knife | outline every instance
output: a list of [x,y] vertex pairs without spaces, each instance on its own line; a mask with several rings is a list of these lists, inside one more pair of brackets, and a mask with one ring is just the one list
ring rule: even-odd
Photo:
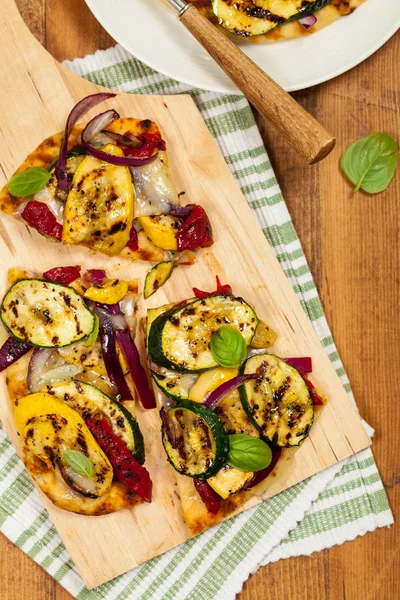
[[206,50],[261,114],[276,127],[291,146],[311,164],[319,161],[327,156],[333,148],[336,140],[321,124],[286,92],[214,25],[191,4],[181,0],[165,0],[169,5],[177,11],[180,21]]

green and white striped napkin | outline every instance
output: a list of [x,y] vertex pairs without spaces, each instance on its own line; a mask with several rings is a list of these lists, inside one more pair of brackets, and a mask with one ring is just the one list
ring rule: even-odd
[[[261,565],[291,556],[305,555],[352,539],[380,527],[392,524],[393,519],[382,483],[370,449],[366,450],[346,461],[323,472],[252,509],[116,579],[91,591],[86,589],[34,489],[4,430],[0,428],[0,530],[29,555],[79,600],[213,600],[233,600],[247,578]],[[301,302],[347,391],[351,397],[350,386],[327,325],[315,286],[248,103],[243,96],[226,96],[192,89],[151,70],[118,47],[66,64],[70,69],[98,84],[121,91],[145,94],[191,93],[206,122]]]

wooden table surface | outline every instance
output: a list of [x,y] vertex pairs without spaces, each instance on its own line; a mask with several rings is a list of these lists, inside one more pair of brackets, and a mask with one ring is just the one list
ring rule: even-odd
[[[355,69],[328,83],[294,94],[298,100],[337,136],[337,147],[332,156],[317,166],[307,167],[259,117],[258,122],[277,176],[318,287],[330,326],[353,388],[362,415],[376,430],[373,449],[395,518],[400,516],[400,442],[399,313],[400,269],[399,252],[400,172],[387,191],[379,195],[353,194],[351,188],[341,175],[338,164],[342,151],[357,138],[378,131],[387,131],[400,141],[400,36],[399,32],[377,53]],[[400,596],[400,572],[399,532],[396,526],[389,529],[382,529],[351,542],[311,556],[285,560],[263,568],[245,584],[239,600],[360,600],[397,600]],[[113,41],[94,19],[82,0],[16,0],[24,19],[36,36],[57,59],[73,58],[113,45]],[[5,600],[71,600],[71,596],[27,556],[0,535],[0,565],[1,597]]]

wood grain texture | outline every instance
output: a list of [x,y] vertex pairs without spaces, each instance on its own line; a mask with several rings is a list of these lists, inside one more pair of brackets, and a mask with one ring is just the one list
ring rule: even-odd
[[335,138],[310,114],[261,69],[225,35],[194,7],[189,7],[182,15],[180,19],[185,26],[243,92],[262,116],[272,123],[295,151],[309,163],[316,163],[326,157],[332,150],[335,144]]
[[[400,393],[398,373],[399,339],[394,325],[398,320],[399,281],[392,275],[399,272],[399,242],[398,199],[400,195],[400,178],[398,174],[387,192],[376,197],[361,195],[354,198],[347,183],[340,176],[337,166],[339,153],[358,136],[382,129],[396,135],[400,129],[399,103],[400,75],[398,68],[400,57],[400,36],[398,35],[376,54],[359,67],[327,84],[296,94],[297,99],[330,128],[339,137],[335,157],[310,170],[260,118],[259,124],[322,298],[328,319],[357,397],[362,414],[377,428],[374,451],[396,519],[400,513],[400,458],[397,449],[400,443],[398,398]],[[365,600],[390,600],[400,597],[398,531],[396,526],[389,530],[382,530],[307,558],[289,559],[260,569],[245,585],[239,600],[272,600],[278,597],[303,600],[359,600],[361,591]],[[71,596],[38,566],[2,536],[0,540],[0,576],[4,600],[70,600]],[[54,21],[71,6],[70,18],[81,24],[77,32],[62,31],[63,47],[52,53],[59,60],[79,55],[84,40],[85,52],[94,52],[99,46],[99,36],[88,37],[87,31],[99,31],[82,1],[46,0],[46,5],[54,12]],[[40,39],[46,40],[45,21],[39,29],[34,15],[40,14],[45,0],[17,0],[28,23]],[[59,30],[47,27],[47,41],[60,36]],[[337,226],[343,223],[351,230],[350,238],[345,238]],[[377,361],[386,376],[378,379],[373,376]],[[336,189],[331,185],[334,172]]]

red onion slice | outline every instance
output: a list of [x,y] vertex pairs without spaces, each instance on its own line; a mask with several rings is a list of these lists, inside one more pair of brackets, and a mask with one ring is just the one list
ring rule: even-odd
[[116,93],[98,93],[87,96],[77,103],[70,113],[65,127],[63,140],[60,149],[59,155],[55,169],[55,173],[59,186],[63,191],[67,191],[68,185],[67,169],[66,165],[68,146],[68,141],[73,128],[79,118],[99,103],[108,99],[115,97]]
[[[89,491],[87,491],[78,485],[74,480],[74,475],[76,478],[76,475],[71,468],[65,466],[59,461],[58,465],[60,473],[66,484],[75,492],[86,497],[95,499],[99,496]],[[82,480],[85,478],[79,478]]]
[[246,381],[258,379],[261,375],[260,370],[255,373],[251,374],[239,375],[223,383],[217,388],[209,394],[203,402],[204,405],[212,410],[214,410],[218,404],[226,394],[236,389],[246,382]]
[[124,298],[119,302],[120,309],[124,316],[126,320],[131,331],[135,329],[137,323],[136,314],[136,294],[133,292],[128,292]]
[[45,386],[50,384],[72,378],[82,371],[83,367],[73,364],[66,363],[56,354],[52,348],[35,348],[33,352],[28,366],[27,385],[29,390],[33,393],[37,392]]
[[130,137],[113,132],[108,130],[104,130],[103,133],[115,141],[116,141],[119,146],[130,147],[137,148],[142,146],[142,142],[138,138],[134,137],[135,136]]
[[120,118],[120,116],[114,109],[110,109],[94,117],[86,126],[82,132],[81,137],[82,141],[89,142],[99,133],[106,127],[116,120]]
[[152,409],[156,407],[155,397],[150,389],[146,373],[140,361],[140,356],[136,346],[131,338],[128,326],[125,330],[118,329],[116,332],[116,336],[127,363],[138,395],[142,404],[145,409]]
[[123,330],[127,328],[127,322],[124,315],[120,312],[119,307],[118,303],[117,305],[110,305],[114,307],[118,307],[118,313],[113,313],[111,316],[111,320],[113,324],[114,329],[116,333],[121,330]]
[[116,351],[116,337],[110,315],[96,306],[95,311],[99,319],[99,334],[103,357],[109,378],[112,384],[116,386],[118,392],[117,399],[121,401],[132,400],[132,396],[124,376]]
[[312,371],[312,361],[311,357],[297,357],[295,358],[283,358],[282,360],[297,370],[306,373],[311,373]]
[[192,213],[193,207],[195,205],[191,205],[183,206],[177,205],[171,202],[169,202],[169,213],[173,216],[183,218],[187,217]]
[[103,282],[103,281],[106,277],[106,274],[104,270],[98,269],[90,269],[86,271],[86,273],[89,279],[94,285],[98,285],[101,286]]
[[150,389],[146,373],[140,361],[140,356],[136,346],[131,337],[127,321],[125,317],[120,311],[118,304],[112,305],[101,305],[96,303],[95,311],[99,318],[100,324],[100,337],[104,359],[106,366],[107,372],[112,383],[116,385],[123,400],[133,399],[124,396],[129,389],[123,376],[122,369],[115,350],[115,341],[117,340],[128,365],[135,388],[142,404],[145,409],[151,409],[156,407],[155,399],[153,394]]
[[157,153],[148,158],[142,158],[142,159],[125,156],[118,156],[107,153],[100,149],[94,147],[90,143],[86,142],[82,138],[82,145],[89,154],[100,160],[117,166],[138,167],[143,166],[149,164],[154,161],[157,157]]
[[97,308],[105,313],[110,316],[116,315],[114,316],[116,316],[120,314],[120,309],[119,304],[104,304],[96,302],[95,305],[96,303]]
[[272,472],[276,465],[280,457],[281,453],[281,448],[269,444],[272,452],[272,458],[271,462],[268,467],[260,471],[256,472],[246,487],[246,489],[250,489],[250,488],[254,487],[260,483]]
[[166,370],[165,368],[160,366],[153,362],[149,356],[148,355],[147,362],[147,366],[150,372],[155,374],[158,375],[165,376],[165,372]]
[[310,15],[299,19],[299,23],[303,26],[306,31],[310,30],[315,24],[317,21],[317,17],[314,15]]
[[30,345],[20,341],[15,338],[10,336],[2,346],[0,349],[0,372],[2,371],[25,355],[32,347]]

